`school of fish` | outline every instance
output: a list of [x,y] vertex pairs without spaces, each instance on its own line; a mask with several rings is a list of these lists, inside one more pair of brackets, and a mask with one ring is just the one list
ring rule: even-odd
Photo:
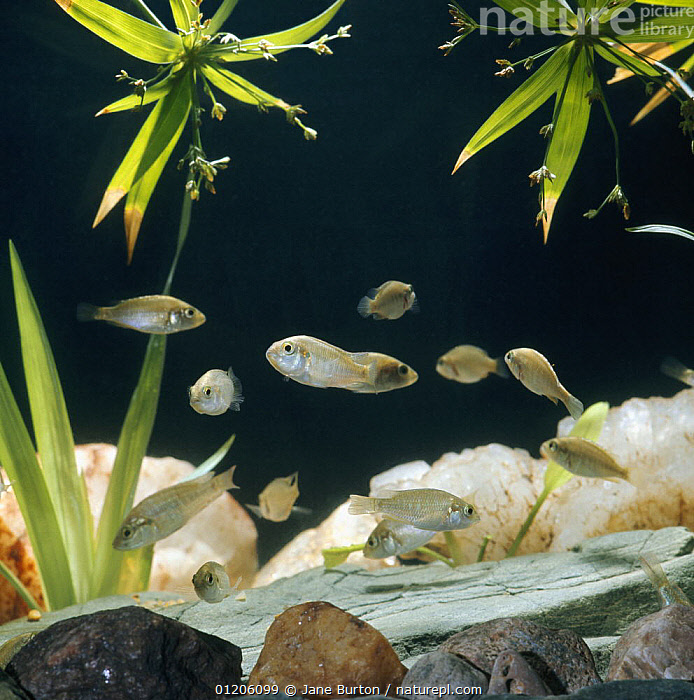
[[[296,335],[272,342],[265,352],[268,363],[287,380],[315,388],[339,388],[358,393],[377,394],[411,386],[420,376],[411,366],[396,358],[373,350],[351,352],[309,335]],[[382,558],[404,554],[426,545],[435,533],[469,528],[481,520],[474,503],[441,489],[422,488],[383,492],[377,497],[350,495],[349,514],[380,514],[382,518],[362,548],[366,558]],[[235,466],[216,476],[210,474],[168,487],[142,500],[127,514],[113,540],[114,549],[130,550],[149,545],[169,536],[228,489],[239,488],[233,481]],[[565,389],[548,359],[533,348],[513,348],[497,359],[489,356],[485,350],[473,345],[457,345],[439,357],[434,370],[445,379],[464,384],[477,383],[492,374],[505,378],[513,375],[529,391],[565,405],[570,415],[577,420],[583,412],[583,403]],[[206,320],[205,314],[186,302],[166,295],[149,295],[121,301],[111,306],[99,307],[84,303],[76,308],[79,321],[103,320],[107,323],[149,334],[171,334],[201,326]],[[542,456],[578,476],[611,480],[630,480],[629,470],[595,442],[578,437],[559,437],[546,440],[539,449]],[[216,416],[239,410],[244,398],[240,381],[230,366],[227,370],[207,369],[188,390],[190,406],[199,414]],[[368,291],[356,307],[361,317],[377,320],[396,320],[409,311],[418,311],[419,306],[413,285],[391,279]],[[298,471],[287,476],[274,478],[258,495],[258,504],[245,506],[260,518],[273,522],[285,522],[293,512],[311,512],[294,505],[299,496]],[[193,577],[193,587],[200,600],[217,604],[234,590],[223,565],[210,561],[203,564]],[[641,565],[658,592],[663,606],[676,602],[689,604],[683,592],[668,581],[659,563],[647,555],[641,558]],[[694,387],[694,371],[670,356],[661,362],[662,373]],[[0,478],[0,492],[7,488]]]

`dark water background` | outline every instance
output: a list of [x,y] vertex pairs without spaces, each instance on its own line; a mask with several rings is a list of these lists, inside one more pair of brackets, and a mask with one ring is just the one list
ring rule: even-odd
[[[474,158],[453,178],[449,173],[462,147],[490,112],[525,76],[523,69],[510,80],[493,77],[495,58],[524,56],[546,46],[547,39],[530,39],[510,53],[507,38],[470,36],[447,58],[436,47],[453,36],[445,1],[350,0],[327,29],[353,23],[353,38],[331,43],[335,56],[320,57],[309,51],[285,52],[277,63],[243,62],[238,71],[271,93],[309,110],[305,122],[319,131],[318,141],[308,143],[278,110],[267,115],[219,96],[229,111],[222,124],[205,117],[203,139],[209,158],[231,155],[231,167],[216,179],[218,193],[194,205],[192,229],[171,292],[204,311],[209,321],[199,329],[170,337],[159,411],[148,454],[202,461],[234,431],[238,438],[225,464],[238,463],[239,501],[251,503],[270,478],[300,470],[301,504],[314,510],[308,518],[259,525],[261,556],[265,559],[301,529],[318,523],[352,492],[367,493],[369,477],[399,463],[494,442],[536,451],[566,412],[511,381],[493,377],[470,387],[443,380],[434,370],[437,357],[455,345],[471,342],[497,355],[519,345],[537,348],[553,362],[563,383],[587,405],[603,399],[616,406],[632,396],[672,395],[682,387],[657,371],[662,357],[669,353],[694,366],[691,324],[693,243],[678,238],[624,233],[624,221],[614,205],[591,222],[580,215],[599,204],[614,185],[613,140],[598,105],[577,167],[560,202],[547,246],[534,226],[538,193],[529,189],[527,174],[541,165],[545,145],[537,129],[550,120],[552,103]],[[144,335],[101,324],[77,324],[74,309],[81,300],[98,304],[161,291],[174,249],[184,176],[173,167],[188,145],[184,134],[149,204],[131,267],[126,266],[121,204],[95,231],[90,228],[103,191],[142,121],[143,114],[91,115],[128,91],[112,77],[121,69],[149,78],[154,70],[101,41],[48,1],[18,6],[8,25],[4,77],[4,139],[3,236],[14,240],[41,310],[58,365],[77,443],[116,441],[148,340]],[[691,152],[678,129],[678,106],[671,100],[634,128],[626,125],[645,100],[641,86],[632,79],[606,89],[622,139],[623,183],[632,205],[632,224],[671,223],[694,229]],[[404,390],[373,396],[286,383],[264,358],[265,349],[274,341],[296,333],[316,336],[350,350],[373,350],[395,355],[419,371],[419,382]],[[225,28],[243,37],[293,26],[319,13],[328,1],[241,1]],[[242,381],[246,400],[240,412],[217,417],[199,416],[189,407],[186,390],[206,369],[232,366]],[[389,278],[413,283],[422,311],[389,323],[364,320],[355,311],[360,296]],[[0,253],[0,358],[27,416],[6,246]],[[153,1],[149,5],[171,26],[168,3]],[[218,3],[205,0],[208,15]]]

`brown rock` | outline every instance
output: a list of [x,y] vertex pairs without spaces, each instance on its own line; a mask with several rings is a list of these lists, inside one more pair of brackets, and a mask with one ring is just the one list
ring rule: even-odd
[[612,655],[606,680],[653,679],[668,679],[694,681],[694,607],[674,604],[665,607],[657,612],[638,619],[629,626],[616,645]]
[[488,690],[488,694],[502,694],[506,693],[523,695],[546,696],[551,694],[541,679],[519,652],[507,649],[498,656],[493,667]]
[[266,634],[264,647],[256,664],[249,677],[249,685],[278,685],[280,691],[285,691],[288,685],[294,685],[300,695],[304,688],[321,689],[320,694],[329,697],[377,694],[374,690],[363,692],[358,687],[378,688],[378,693],[394,695],[407,670],[401,663],[386,638],[367,623],[327,602],[309,602],[291,607],[276,617]]
[[569,630],[554,630],[527,620],[512,617],[493,620],[473,626],[449,638],[439,648],[443,651],[459,655],[490,676],[497,658],[506,649],[521,653],[531,667],[553,694],[572,693],[583,687],[600,682],[590,650],[580,636]]
[[[401,696],[410,700],[431,700],[431,693],[424,689],[436,688],[450,690],[450,692],[437,695],[438,700],[463,700],[487,692],[488,680],[485,674],[458,656],[440,651],[434,651],[420,657],[407,673],[401,684]],[[472,692],[462,694],[462,688],[468,688]]]

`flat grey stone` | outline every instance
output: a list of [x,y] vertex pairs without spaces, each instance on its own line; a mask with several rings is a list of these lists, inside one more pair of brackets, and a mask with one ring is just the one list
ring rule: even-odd
[[[231,596],[215,606],[197,601],[155,610],[242,647],[244,674],[249,672],[257,660],[267,630],[275,616],[287,607],[310,600],[325,600],[370,623],[389,640],[402,660],[433,650],[448,637],[475,624],[500,617],[523,617],[553,628],[573,630],[585,638],[616,637],[635,619],[660,609],[656,593],[637,562],[639,555],[650,550],[663,563],[667,575],[694,601],[694,533],[680,526],[658,530],[616,533],[585,541],[575,552],[533,554],[494,562],[484,562],[451,569],[442,564],[402,567],[371,572],[348,564],[331,570],[313,569],[247,592],[245,602]],[[25,631],[36,631],[55,621],[87,612],[133,604],[130,596],[115,596],[43,615],[39,622],[15,621],[0,627],[0,643]],[[143,600],[166,596],[153,592],[142,596]],[[595,648],[606,649],[603,639]],[[606,666],[598,664],[601,674]]]

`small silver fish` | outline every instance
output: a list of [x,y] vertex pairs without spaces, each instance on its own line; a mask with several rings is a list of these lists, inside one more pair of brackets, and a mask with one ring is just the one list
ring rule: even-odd
[[202,600],[211,604],[220,602],[232,593],[233,589],[230,583],[229,578],[224,567],[219,563],[212,561],[207,561],[196,572],[193,576],[192,581],[197,596]]
[[459,345],[450,350],[438,359],[436,367],[437,373],[448,379],[462,383],[475,383],[485,378],[492,372],[502,377],[506,378],[510,375],[502,358],[493,359],[482,349],[472,345]]
[[672,357],[666,357],[661,364],[660,368],[663,373],[690,386],[694,386],[694,370],[688,368],[676,359]]
[[363,557],[377,559],[408,553],[428,543],[435,535],[434,531],[417,528],[407,523],[385,518],[376,527],[369,536],[363,550]]
[[691,606],[692,604],[682,589],[678,586],[670,582],[654,553],[650,552],[639,557],[639,561],[643,570],[656,590],[661,604],[661,608],[674,604],[678,604]]
[[547,459],[553,460],[565,469],[576,475],[580,476],[610,480],[621,479],[629,481],[629,470],[619,465],[612,455],[593,441],[573,436],[555,438],[545,441],[540,448],[541,455]]
[[239,380],[234,374],[230,366],[227,372],[217,369],[209,370],[202,375],[193,386],[189,387],[189,399],[190,405],[197,413],[209,415],[220,415],[224,413],[230,408],[235,411],[239,411],[241,402],[243,402],[242,387]]
[[583,403],[568,392],[559,381],[557,376],[547,358],[535,350],[528,348],[518,348],[506,352],[505,361],[512,373],[527,389],[536,394],[545,396],[557,405],[557,399],[562,401],[572,417],[576,420],[580,417],[583,411]]
[[286,338],[272,344],[266,352],[266,357],[272,366],[283,375],[299,383],[320,388],[341,388],[360,393],[378,393],[405,387],[417,381],[418,375],[411,367],[396,359],[380,353],[370,352],[351,353],[314,337],[301,335]]
[[412,285],[390,279],[376,288],[371,288],[363,298],[358,302],[357,311],[364,318],[371,316],[376,320],[394,320],[400,318],[409,310],[417,310],[416,296]]
[[248,508],[259,517],[275,522],[282,522],[288,519],[299,495],[298,480],[298,471],[286,477],[278,477],[270,482],[258,496],[259,506],[247,504]]
[[349,514],[365,514],[380,513],[392,519],[408,523],[420,529],[435,531],[446,531],[466,528],[481,520],[473,505],[448,492],[437,489],[425,488],[395,491],[384,491],[382,497],[368,497],[357,495],[350,495]]
[[218,476],[209,473],[190,481],[173,485],[157,492],[140,501],[127,515],[113,541],[113,548],[120,550],[131,550],[151,544],[168,536],[182,527],[192,517],[211,503],[228,489],[238,488],[233,481],[233,476],[236,465]]
[[77,320],[82,321],[103,320],[111,324],[150,334],[170,334],[198,327],[206,321],[205,315],[196,308],[181,300],[166,295],[149,295],[122,301],[112,307],[99,307],[84,303],[79,304],[77,308]]

